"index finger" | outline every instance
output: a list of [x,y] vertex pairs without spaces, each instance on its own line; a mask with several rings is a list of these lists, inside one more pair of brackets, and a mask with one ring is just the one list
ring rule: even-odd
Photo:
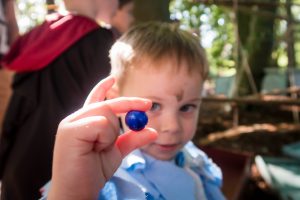
[[146,111],[150,109],[152,105],[152,101],[144,98],[132,97],[120,97],[113,99],[104,101],[91,104],[88,105],[74,113],[70,116],[65,119],[68,121],[72,121],[87,117],[94,116],[106,116],[110,113],[117,114],[125,113],[131,110],[135,110]]
[[109,106],[113,113],[117,114],[125,113],[131,110],[135,110],[146,111],[150,109],[152,105],[152,101],[148,99],[144,98],[136,97],[118,97],[118,98],[107,100],[104,103]]

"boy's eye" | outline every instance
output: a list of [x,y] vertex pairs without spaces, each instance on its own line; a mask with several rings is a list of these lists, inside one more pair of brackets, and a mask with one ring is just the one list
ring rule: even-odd
[[149,110],[152,112],[160,110],[161,106],[159,103],[157,103],[153,102],[152,105],[151,109]]
[[197,107],[198,106],[191,104],[187,104],[189,105],[183,105],[180,109],[181,112],[190,112],[196,109]]

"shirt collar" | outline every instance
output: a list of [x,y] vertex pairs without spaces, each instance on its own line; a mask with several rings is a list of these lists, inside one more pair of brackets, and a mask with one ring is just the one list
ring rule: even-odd
[[[146,165],[151,165],[151,163],[155,162],[155,158],[154,158],[151,156],[142,152],[141,150],[137,149],[132,152],[124,158],[121,164],[121,168],[122,168],[128,171],[141,170],[146,168]],[[182,152],[179,152],[176,157],[175,160],[169,161],[171,162],[175,162],[177,166],[183,167],[184,161],[184,156]]]
[[146,166],[146,161],[142,153],[138,148],[137,150],[135,150],[126,156],[123,160],[120,167],[128,171],[133,171],[139,169],[144,169]]
[[[177,166],[182,167],[186,165],[190,167],[194,167],[201,168],[205,166],[206,164],[210,164],[211,161],[208,159],[204,152],[201,151],[197,148],[195,146],[192,142],[188,142],[183,149],[184,150],[179,152],[176,156],[174,161]],[[149,155],[143,153],[141,150],[137,149],[132,152],[124,158],[121,164],[121,168],[122,168],[128,171],[133,171],[139,169],[145,169],[146,165],[150,164],[155,161],[155,159]]]

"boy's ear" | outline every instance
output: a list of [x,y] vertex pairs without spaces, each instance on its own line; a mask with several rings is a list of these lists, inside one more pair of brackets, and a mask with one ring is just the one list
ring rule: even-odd
[[113,88],[111,88],[107,91],[106,98],[108,99],[112,99],[116,98],[120,96],[119,93],[119,89],[117,85],[115,84],[111,87]]

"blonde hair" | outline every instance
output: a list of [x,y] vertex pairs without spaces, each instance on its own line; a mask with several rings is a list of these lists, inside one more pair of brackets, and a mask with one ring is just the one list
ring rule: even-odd
[[130,67],[138,67],[137,63],[141,62],[145,58],[149,59],[153,64],[152,67],[159,66],[154,64],[167,58],[176,60],[178,65],[174,66],[174,70],[179,70],[180,64],[182,62],[186,62],[188,67],[187,71],[190,73],[198,72],[204,81],[208,72],[208,64],[205,52],[201,45],[198,37],[190,33],[179,28],[178,25],[174,24],[158,22],[150,22],[142,24],[133,27],[122,36],[111,48],[110,52],[111,66],[112,64],[111,74],[116,77],[118,83],[121,84],[126,76],[126,69]]

